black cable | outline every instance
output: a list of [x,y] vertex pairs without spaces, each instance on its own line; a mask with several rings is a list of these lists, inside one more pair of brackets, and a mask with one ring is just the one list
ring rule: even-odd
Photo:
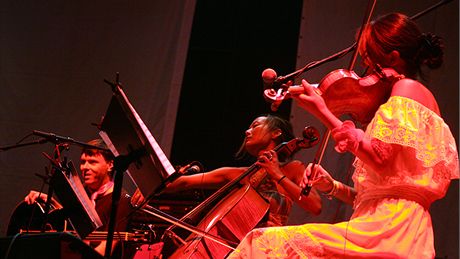
[[6,251],[4,259],[8,259],[10,253],[14,243],[18,237],[22,235],[22,233],[18,233],[14,235],[11,240],[8,247],[7,251]]

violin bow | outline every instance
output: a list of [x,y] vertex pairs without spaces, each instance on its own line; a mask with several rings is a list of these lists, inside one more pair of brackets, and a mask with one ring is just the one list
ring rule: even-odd
[[[312,163],[311,172],[310,176],[307,176],[308,180],[307,185],[303,188],[299,197],[299,200],[301,200],[302,196],[308,196],[310,192],[312,187],[312,183],[317,177],[317,166],[321,163],[328,143],[330,138],[331,132],[328,128],[326,131]],[[365,25],[367,25],[370,21],[370,19],[374,11],[377,0],[369,0],[365,15],[363,19],[363,23],[360,30],[357,42],[354,44],[355,48],[354,49],[354,53],[349,65],[349,71],[351,71],[355,65],[358,53],[358,48],[355,46],[358,46],[361,40],[362,33],[364,29]]]

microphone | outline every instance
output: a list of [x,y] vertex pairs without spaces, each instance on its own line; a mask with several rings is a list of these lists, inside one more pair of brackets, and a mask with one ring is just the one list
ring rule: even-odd
[[193,174],[200,173],[204,171],[204,169],[201,163],[197,161],[194,161],[180,168],[178,171],[181,175],[188,175]]
[[296,71],[290,74],[283,76],[277,76],[277,74],[275,70],[270,68],[266,68],[262,73],[262,77],[264,88],[264,90],[268,89],[279,88],[281,87],[281,85],[293,79],[298,76],[299,72],[300,71]]
[[264,86],[264,89],[270,89],[274,86],[273,85],[277,80],[277,75],[276,71],[270,68],[266,68],[262,73],[262,78]]
[[32,134],[38,136],[42,137],[46,139],[51,142],[55,143],[66,142],[74,143],[75,141],[75,140],[69,137],[60,136],[53,133],[49,133],[36,130],[33,130]]
[[201,163],[197,161],[194,161],[182,167],[178,166],[176,166],[176,171],[171,175],[167,178],[167,182],[171,183],[172,182],[181,176],[194,174],[203,172],[205,170],[204,169]]
[[184,174],[194,174],[199,173],[203,170],[199,167],[200,166],[194,165],[190,167],[185,170]]
[[280,101],[276,101],[272,98],[276,98],[277,94],[277,91],[273,88],[280,88],[280,84],[283,82],[279,80],[281,78],[277,76],[277,75],[276,71],[270,68],[266,68],[262,73],[262,77],[264,90],[264,97],[267,102],[271,103],[271,110],[275,112],[279,109],[278,108],[281,103]]
[[[36,130],[33,130],[32,134],[38,136],[42,137],[48,141],[53,143],[57,145],[58,144],[76,144],[84,148],[91,149],[95,149],[103,151],[110,151],[109,149],[96,146],[85,143],[80,141],[74,140],[74,139],[70,137],[60,136],[53,133],[49,133]],[[136,150],[132,152],[131,152],[130,156],[141,156],[145,154],[145,150],[143,149],[139,149],[141,150]]]

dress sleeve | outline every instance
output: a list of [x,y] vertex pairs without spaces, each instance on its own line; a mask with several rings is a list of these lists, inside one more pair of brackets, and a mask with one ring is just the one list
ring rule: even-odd
[[[441,117],[416,101],[401,96],[392,96],[385,104],[381,105],[366,130],[364,138],[377,141],[382,143],[381,147],[393,146],[398,145],[397,151],[392,152],[391,161],[383,168],[371,168],[358,159],[354,162],[355,170],[353,176],[354,186],[358,193],[356,200],[360,201],[360,195],[378,190],[384,190],[397,187],[403,189],[410,189],[426,198],[428,204],[435,200],[443,197],[448,189],[451,179],[457,179],[459,175],[458,153],[455,140],[449,128]],[[382,150],[383,155],[389,153]]]
[[455,140],[447,124],[438,115],[419,103],[405,97],[393,96],[387,103],[383,104],[377,112],[373,120],[367,129],[366,135],[371,138],[376,138],[385,143],[398,144],[404,147],[410,147],[414,149],[416,159],[420,161],[423,167],[429,168],[441,164],[443,165],[443,178],[456,179],[459,177],[458,156]]

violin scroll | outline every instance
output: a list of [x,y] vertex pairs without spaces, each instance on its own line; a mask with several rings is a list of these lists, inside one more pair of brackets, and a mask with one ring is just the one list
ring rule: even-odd
[[267,102],[271,103],[271,110],[275,112],[284,100],[290,98],[290,94],[287,87],[283,88],[283,87],[277,90],[273,89],[265,89],[264,92],[264,97]]

